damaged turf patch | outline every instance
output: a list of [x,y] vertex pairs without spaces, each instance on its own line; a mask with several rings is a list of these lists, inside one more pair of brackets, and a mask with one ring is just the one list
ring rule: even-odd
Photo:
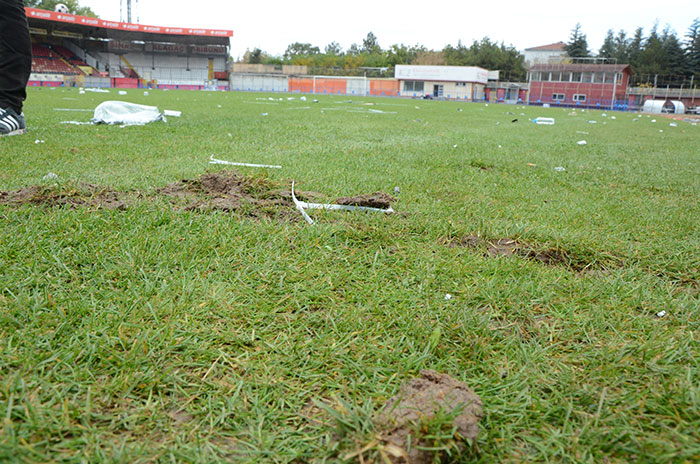
[[55,206],[86,207],[111,210],[116,209],[122,210],[126,208],[126,202],[120,198],[119,193],[109,188],[90,184],[81,184],[76,188],[60,188],[56,186],[44,186],[34,185],[10,192],[0,192],[0,204],[12,206],[20,206],[25,204]]
[[[295,207],[289,187],[264,177],[246,176],[236,171],[223,171],[207,173],[195,179],[186,179],[172,183],[156,190],[156,196],[164,196],[170,199],[176,209],[204,212],[215,210],[234,212],[243,216],[257,218],[268,218],[298,221],[302,219]],[[125,199],[136,197],[153,200],[155,195],[144,196],[136,195],[132,192],[117,192],[109,188],[88,184],[81,184],[76,188],[55,185],[51,186],[30,186],[11,192],[0,191],[0,205],[19,206],[26,204],[51,206],[92,207],[99,209],[125,209],[130,202]],[[339,198],[336,203],[344,205],[366,206],[388,210],[395,198],[385,193],[378,193]],[[324,196],[315,192],[295,191],[296,196],[303,201],[315,201]]]
[[619,267],[619,258],[608,256],[603,259],[597,259],[593,256],[580,256],[572,252],[556,248],[542,248],[521,240],[508,238],[494,239],[486,239],[478,236],[470,235],[446,240],[443,242],[452,247],[463,247],[475,250],[481,250],[485,257],[514,256],[539,262],[548,266],[561,266],[576,272],[581,272],[596,269],[604,269],[610,267]]
[[396,201],[396,199],[390,195],[382,192],[377,192],[373,194],[367,194],[350,197],[342,197],[337,199],[335,203],[342,205],[368,207],[383,209],[388,209],[391,205],[391,203]]
[[437,462],[449,455],[453,457],[464,452],[468,443],[474,443],[478,433],[478,422],[483,415],[483,404],[480,398],[465,384],[447,375],[431,370],[423,370],[419,378],[414,378],[402,387],[397,395],[391,398],[376,420],[383,440],[391,446],[403,451],[387,455],[391,463],[403,463],[420,464]]

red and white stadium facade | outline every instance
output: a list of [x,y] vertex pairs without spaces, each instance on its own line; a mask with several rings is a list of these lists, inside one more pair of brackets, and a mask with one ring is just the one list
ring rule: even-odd
[[33,64],[29,86],[83,85],[89,87],[124,87],[128,88],[149,87],[177,89],[228,88],[228,67],[229,43],[234,31],[228,30],[156,26],[112,21],[27,7],[26,13],[32,39]]

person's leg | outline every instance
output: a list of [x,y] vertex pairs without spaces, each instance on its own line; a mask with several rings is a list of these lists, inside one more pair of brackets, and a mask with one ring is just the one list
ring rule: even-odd
[[23,103],[26,97],[26,87],[31,71],[31,43],[26,16],[22,0],[0,0],[0,110],[11,111],[21,115]]

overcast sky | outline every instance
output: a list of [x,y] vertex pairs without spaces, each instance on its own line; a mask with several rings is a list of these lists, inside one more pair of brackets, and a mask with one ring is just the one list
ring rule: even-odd
[[[379,0],[330,1],[308,0],[295,3],[287,0],[231,1],[199,0],[187,3],[170,0],[137,0],[132,0],[132,22],[136,22],[134,10],[138,13],[139,23],[149,25],[234,30],[230,48],[234,57],[241,57],[246,50],[258,47],[271,54],[281,54],[291,42],[309,42],[323,49],[329,42],[336,41],[346,50],[352,43],[360,43],[369,31],[373,32],[384,49],[395,43],[420,44],[433,49],[440,49],[459,40],[468,45],[484,36],[522,49],[567,40],[574,26],[580,22],[588,40],[589,48],[597,52],[608,29],[625,30],[630,36],[639,25],[647,33],[656,21],[661,31],[667,24],[681,36],[685,35],[694,18],[700,17],[700,0],[668,0],[664,2],[641,0],[635,2],[592,0],[570,3],[561,0],[477,2],[446,0],[435,2],[383,2]],[[80,0],[81,5],[90,7],[103,19],[120,20],[120,0]],[[124,5],[124,17],[126,17],[126,0],[121,0]]]

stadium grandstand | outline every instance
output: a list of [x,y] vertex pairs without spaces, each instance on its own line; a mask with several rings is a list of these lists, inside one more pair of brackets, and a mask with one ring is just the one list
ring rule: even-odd
[[32,8],[26,8],[32,43],[32,73],[29,86],[55,86],[72,85],[84,87],[155,88],[180,89],[229,89],[228,72],[229,42],[234,32],[227,30],[197,29],[155,26],[109,21],[94,18]]

